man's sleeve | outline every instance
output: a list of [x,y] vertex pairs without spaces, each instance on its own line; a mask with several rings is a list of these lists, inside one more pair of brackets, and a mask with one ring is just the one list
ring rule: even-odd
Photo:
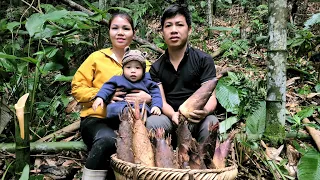
[[155,63],[153,64],[152,65],[149,71],[149,72],[153,81],[157,83],[160,83],[160,80],[156,65]]
[[210,55],[208,55],[204,57],[203,58],[201,65],[202,66],[201,70],[202,68],[202,73],[200,79],[201,83],[203,83],[209,80],[214,78],[215,76],[216,78],[216,72],[215,65],[213,59]]

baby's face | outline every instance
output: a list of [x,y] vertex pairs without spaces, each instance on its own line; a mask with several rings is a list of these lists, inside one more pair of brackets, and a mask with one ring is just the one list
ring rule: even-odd
[[123,68],[123,73],[125,77],[129,80],[133,82],[135,82],[141,79],[143,75],[143,68],[141,64],[137,61],[131,61],[127,63]]

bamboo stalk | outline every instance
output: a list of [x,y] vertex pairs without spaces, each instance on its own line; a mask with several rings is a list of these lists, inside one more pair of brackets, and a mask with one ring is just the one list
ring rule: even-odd
[[29,123],[30,113],[25,113],[25,106],[29,93],[28,93],[24,95],[23,95],[14,106],[16,111],[15,124],[15,149],[16,159],[14,167],[15,167],[15,172],[17,176],[19,176],[23,170],[25,166],[26,165],[30,165],[30,150],[29,129]]
[[[59,152],[64,150],[71,151],[84,151],[87,149],[85,143],[84,145],[83,141],[72,141],[68,142],[31,142],[30,145],[30,152],[34,153],[49,152]],[[2,143],[4,144],[0,144],[0,151],[4,151],[13,153],[16,151],[16,147],[15,143]]]

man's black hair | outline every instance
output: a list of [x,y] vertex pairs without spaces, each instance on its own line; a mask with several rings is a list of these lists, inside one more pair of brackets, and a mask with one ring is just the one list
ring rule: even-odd
[[178,14],[183,15],[185,17],[187,25],[190,27],[192,22],[190,13],[187,7],[187,5],[181,4],[173,4],[166,8],[160,20],[161,24],[161,29],[163,29],[164,23],[164,21],[168,18],[170,18],[176,16]]

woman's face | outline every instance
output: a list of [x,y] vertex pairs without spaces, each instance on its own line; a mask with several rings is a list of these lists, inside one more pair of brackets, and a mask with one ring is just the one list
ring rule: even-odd
[[126,78],[132,82],[135,82],[141,79],[143,75],[144,72],[143,69],[142,65],[137,61],[133,61],[135,60],[131,61],[124,65],[123,69],[123,73]]
[[116,16],[112,21],[110,25],[109,35],[112,43],[113,48],[119,48],[123,49],[131,44],[133,38],[134,32],[132,27],[128,20],[120,16]]

